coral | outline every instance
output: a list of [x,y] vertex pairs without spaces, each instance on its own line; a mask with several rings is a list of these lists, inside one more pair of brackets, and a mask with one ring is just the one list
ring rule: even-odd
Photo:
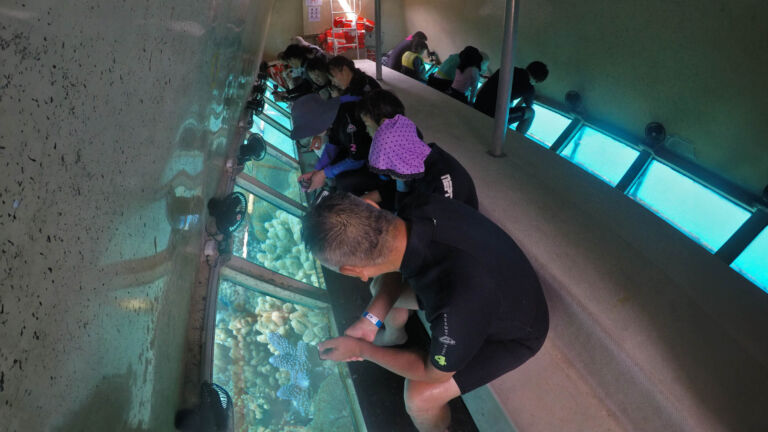
[[286,336],[290,328],[289,322],[290,313],[294,311],[294,306],[292,303],[284,302],[273,297],[259,296],[255,311],[258,318],[256,327],[262,334],[256,339],[260,342],[267,343],[266,335],[272,332],[278,333],[282,336]]
[[269,363],[276,367],[288,371],[290,375],[290,382],[280,387],[277,392],[277,396],[283,399],[290,400],[303,416],[307,417],[311,417],[311,404],[309,388],[310,380],[310,362],[308,356],[308,347],[305,342],[299,341],[295,347],[286,339],[278,334],[273,332],[267,335],[270,345],[279,353],[269,358]]
[[301,239],[301,224],[299,219],[279,209],[272,220],[265,222],[263,226],[267,231],[267,238],[260,243],[256,257],[265,267],[312,285],[318,286],[318,277],[314,259],[305,248]]
[[314,432],[337,431],[347,431],[356,430],[354,418],[347,397],[347,393],[341,380],[338,374],[331,374],[321,384],[314,399],[315,415],[312,421],[308,426],[309,430]]
[[290,324],[294,331],[301,336],[303,341],[309,344],[315,345],[321,341],[329,338],[328,322],[326,317],[323,313],[314,311],[300,305],[296,305],[296,311],[289,315]]

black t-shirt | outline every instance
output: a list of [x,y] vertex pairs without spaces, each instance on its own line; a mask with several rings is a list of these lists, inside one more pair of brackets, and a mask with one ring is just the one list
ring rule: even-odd
[[340,105],[336,117],[333,122],[329,132],[329,143],[339,147],[339,151],[332,162],[334,164],[345,159],[350,158],[356,160],[367,160],[370,149],[371,141],[371,136],[367,133],[365,124],[356,112],[356,102],[345,102]]
[[[474,107],[480,111],[492,117],[495,117],[496,102],[498,89],[500,68],[484,83],[478,92],[475,100]],[[532,107],[535,93],[535,87],[531,84],[529,74],[526,69],[515,67],[513,74],[513,79],[510,103],[518,98],[523,98],[523,101],[526,106]]]
[[458,160],[434,143],[429,143],[431,150],[424,163],[425,167],[424,176],[407,182],[410,188],[408,192],[396,192],[395,181],[388,181],[379,191],[382,198],[381,207],[390,210],[397,210],[405,199],[413,193],[433,193],[460,201],[477,210],[478,206],[478,199],[474,183],[470,175]]
[[[331,163],[336,163],[347,158],[358,160],[367,160],[371,143],[371,136],[367,133],[365,124],[359,116],[356,109],[356,101],[341,103],[329,133],[329,142],[339,147],[339,152]],[[373,90],[381,88],[377,81],[360,70],[355,68],[349,86],[344,90],[344,95],[350,96],[361,97]]]
[[535,272],[526,257],[509,235],[479,212],[457,201],[433,194],[413,194],[401,207],[397,215],[405,220],[409,228],[407,245],[401,268],[401,272],[416,294],[430,324],[432,336],[429,358],[434,367],[444,371],[457,371],[464,367],[486,341],[515,341],[525,345],[540,346],[548,327],[546,302]]
[[361,97],[374,90],[381,89],[380,85],[374,78],[369,76],[359,69],[356,68],[353,72],[353,75],[348,86],[342,94],[347,95],[357,96]]

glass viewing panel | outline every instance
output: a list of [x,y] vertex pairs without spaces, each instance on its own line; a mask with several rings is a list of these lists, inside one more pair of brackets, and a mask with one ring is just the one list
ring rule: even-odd
[[699,183],[657,161],[652,161],[627,194],[642,204],[698,242],[712,252],[716,251],[750,216],[749,212]]
[[289,164],[267,152],[263,159],[259,161],[251,161],[246,163],[243,172],[248,175],[262,182],[289,198],[306,205],[306,196],[301,190],[297,179],[301,173],[298,167]]
[[591,128],[585,126],[578,133],[567,145],[560,154],[610,184],[615,186],[632,164],[639,154],[638,151]]
[[730,266],[768,293],[768,228],[765,228],[734,261]]
[[251,133],[260,133],[266,141],[291,156],[297,159],[297,150],[294,141],[259,117],[253,117],[253,126],[250,130]]
[[270,105],[266,103],[263,110],[263,114],[271,118],[276,122],[285,127],[286,129],[291,130],[292,128],[291,123],[291,119]]
[[534,103],[535,116],[532,124],[526,136],[549,148],[558,138],[571,122],[571,119],[560,114],[537,103]]
[[246,191],[239,186],[235,186],[234,191],[243,193],[247,198],[248,202],[246,223],[234,233],[233,254],[270,270],[319,288],[324,288],[324,283],[320,269],[320,265],[306,249],[301,239],[301,223],[299,218]]
[[329,338],[329,310],[323,309],[317,310],[270,296],[227,280],[220,280],[217,301],[213,373],[213,380],[228,391],[233,398],[234,431],[358,431],[353,408],[356,402],[347,389],[338,363],[320,360],[316,346],[321,341]]

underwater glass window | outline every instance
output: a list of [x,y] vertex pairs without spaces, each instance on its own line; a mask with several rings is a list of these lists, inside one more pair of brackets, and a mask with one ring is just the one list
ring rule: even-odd
[[310,307],[271,296],[222,278],[219,284],[217,301],[213,372],[213,380],[228,391],[233,399],[235,431],[269,430],[274,431],[359,431],[355,413],[356,401],[349,391],[343,364],[320,360],[316,346],[320,341],[330,338],[331,321],[329,307]]
[[652,161],[627,194],[642,204],[712,252],[720,248],[724,243],[750,216],[749,212],[705,186],[657,161]]
[[260,133],[266,141],[287,154],[294,158],[297,158],[297,148],[292,139],[262,119],[254,116],[253,121],[253,126],[249,131],[253,133]]
[[543,145],[546,147],[550,147],[567,127],[571,123],[571,119],[560,114],[535,102],[533,108],[535,112],[535,116],[532,124],[526,136]]
[[290,131],[292,128],[291,123],[291,119],[270,105],[266,103],[263,110],[263,114],[273,119],[274,121],[283,126]]
[[578,133],[567,145],[560,154],[610,184],[615,186],[632,164],[639,154],[638,151],[589,127],[584,127]]
[[287,197],[302,204],[306,204],[306,196],[301,190],[297,179],[301,174],[298,166],[290,164],[267,152],[264,158],[259,161],[250,161],[246,163],[243,172],[276,190]]
[[234,233],[233,254],[265,268],[316,287],[324,288],[324,283],[320,269],[320,265],[308,251],[301,240],[301,223],[299,218],[254,195],[237,185],[233,190],[243,193],[247,198],[247,219],[243,226]]
[[730,266],[743,275],[749,280],[761,288],[768,293],[768,228],[765,228],[734,261]]

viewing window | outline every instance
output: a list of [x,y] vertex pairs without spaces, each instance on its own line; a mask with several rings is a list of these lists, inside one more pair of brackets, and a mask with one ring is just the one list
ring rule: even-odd
[[638,151],[589,127],[583,127],[562,151],[561,155],[610,184],[615,186],[632,164],[638,155]]
[[537,103],[534,103],[535,116],[532,124],[526,136],[543,145],[548,148],[553,144],[570,123],[571,119],[560,114]]
[[226,388],[233,398],[234,418],[234,430],[250,430],[297,431],[301,430],[354,431],[360,430],[355,413],[360,410],[351,391],[345,364],[319,360],[316,344],[331,337],[330,309],[327,305],[319,306],[284,300],[227,280],[220,280],[217,299],[213,373],[213,380]]
[[291,119],[270,105],[265,103],[263,114],[271,118],[281,125],[285,127],[286,129],[291,130],[292,128],[291,123]]
[[765,228],[750,244],[742,253],[731,265],[732,267],[752,282],[760,287],[768,294],[768,228]]
[[297,151],[295,143],[286,135],[262,119],[254,116],[254,124],[250,131],[251,133],[261,133],[265,140],[277,148],[294,158],[297,158]]
[[242,188],[236,186],[235,191],[244,193],[248,200],[247,213],[247,219],[242,228],[234,233],[233,254],[265,268],[316,287],[322,287],[321,280],[320,265],[307,250],[301,240],[301,223],[299,218],[250,193]]
[[629,191],[629,195],[695,240],[712,252],[720,248],[724,243],[749,217],[751,213],[701,184],[657,161],[652,161]]

